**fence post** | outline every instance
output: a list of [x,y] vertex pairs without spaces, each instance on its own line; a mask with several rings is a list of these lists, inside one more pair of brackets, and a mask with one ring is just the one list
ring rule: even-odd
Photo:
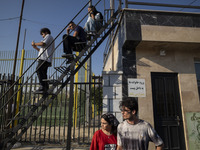
[[128,0],[125,0],[125,8],[128,8]]
[[70,95],[68,111],[68,126],[67,139],[66,150],[70,150],[71,148],[71,135],[72,121],[73,123],[72,119],[73,113],[72,115],[73,111],[73,107],[74,97],[74,92],[73,94],[74,90],[74,65],[71,65],[70,70],[71,68],[70,83]]
[[[18,84],[18,91],[17,95],[16,108],[16,114],[15,114],[16,116],[19,111],[19,105],[20,101],[21,91],[20,87],[22,82],[22,78],[21,78],[23,71],[24,59],[25,51],[26,50],[22,49],[21,60],[20,66],[19,77],[20,78]],[[17,120],[15,120],[14,125],[15,127],[17,124]]]
[[[73,124],[75,128],[77,125],[77,110],[78,96],[78,86],[79,85],[75,84],[74,99],[74,123]],[[75,83],[79,82],[78,81],[78,71],[75,75]],[[76,56],[80,55],[79,54],[79,52],[76,52]],[[76,63],[76,69],[78,67],[78,63]]]

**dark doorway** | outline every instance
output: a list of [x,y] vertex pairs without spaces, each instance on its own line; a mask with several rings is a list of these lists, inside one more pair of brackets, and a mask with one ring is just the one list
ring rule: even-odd
[[160,135],[164,142],[165,148],[163,149],[168,150],[185,150],[185,145],[184,134],[182,117],[180,100],[178,82],[177,73],[151,73],[152,84],[152,88],[154,113],[154,118],[155,128],[159,135]]

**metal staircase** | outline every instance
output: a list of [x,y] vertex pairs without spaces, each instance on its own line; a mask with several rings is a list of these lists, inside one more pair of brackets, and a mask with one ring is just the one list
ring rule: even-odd
[[[23,118],[20,118],[20,111],[15,117],[11,119],[11,121],[18,120],[19,123],[15,126],[10,129],[4,129],[4,132],[0,134],[5,134],[4,136],[5,138],[1,141],[1,145],[7,150],[11,149],[16,142],[19,141],[22,136],[37,119],[42,113],[56,97],[61,91],[70,81],[71,77],[75,75],[76,73],[92,55],[106,38],[117,25],[118,23],[118,18],[117,18],[120,11],[121,10],[117,10],[104,24],[97,34],[93,36],[93,38],[89,41],[88,41],[86,45],[79,54],[80,55],[76,56],[70,64],[65,64],[66,59],[61,66],[57,67],[55,67],[55,71],[60,73],[61,74],[58,79],[55,80],[51,82],[52,85],[47,92],[42,94],[42,96],[38,101],[38,102],[31,106],[29,110]],[[75,68],[76,63],[79,65]]]

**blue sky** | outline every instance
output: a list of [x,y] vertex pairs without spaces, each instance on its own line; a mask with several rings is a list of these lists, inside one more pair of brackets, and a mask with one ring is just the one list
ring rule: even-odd
[[[31,45],[31,41],[33,40],[36,42],[41,40],[42,38],[39,33],[40,29],[44,27],[48,27],[51,31],[53,36],[56,37],[57,35],[68,23],[76,14],[89,0],[25,0],[25,2],[23,14],[23,18],[20,37],[19,48],[17,49],[21,50],[23,45],[24,36],[24,32],[26,28],[25,50],[34,50]],[[0,51],[11,51],[11,50],[15,51],[16,47],[17,35],[18,31],[19,19],[21,8],[22,0],[0,0]],[[97,75],[101,74],[103,63],[103,53],[106,41],[104,42],[94,54],[92,57],[93,62],[93,66],[92,71]],[[192,5],[196,5],[200,6],[200,0],[155,0],[137,0],[141,2],[167,3],[171,4]],[[181,8],[159,8],[140,6],[131,6],[132,8],[143,9],[159,9],[166,10],[179,11]],[[103,12],[104,6],[103,0],[97,5],[97,9]],[[78,22],[86,13],[87,9],[86,8],[74,22]],[[66,33],[64,31],[56,41],[56,45],[61,41],[62,35]],[[187,11],[200,12],[200,10],[194,10],[184,9],[180,11]],[[109,8],[109,0],[105,0],[106,2],[106,8]],[[84,26],[85,19],[80,25]],[[93,0],[94,5],[98,0]],[[62,45],[58,48],[62,49]],[[118,1],[115,2],[118,3]]]

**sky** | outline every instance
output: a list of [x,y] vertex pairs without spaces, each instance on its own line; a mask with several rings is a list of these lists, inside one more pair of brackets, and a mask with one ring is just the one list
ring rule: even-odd
[[[23,43],[25,40],[25,50],[34,50],[31,45],[32,41],[38,42],[42,40],[42,38],[39,32],[41,28],[46,27],[50,29],[53,37],[56,37],[61,31],[74,17],[79,11],[83,6],[87,4],[88,0],[25,0],[23,14],[23,18],[21,26],[20,38],[19,43],[18,50],[21,50],[23,47]],[[16,47],[18,30],[20,13],[21,12],[22,0],[0,0],[0,51],[15,51]],[[93,54],[92,59],[92,71],[97,75],[101,75],[103,64],[103,54],[106,41],[104,41],[97,51]],[[200,0],[136,0],[139,2],[147,2],[171,4],[189,5],[193,5],[200,6]],[[176,11],[192,11],[200,14],[200,9],[193,10],[176,8],[153,7],[141,6],[132,5],[131,8],[140,9],[154,9]],[[99,11],[103,12],[104,8],[109,8],[109,0],[102,0],[96,7]],[[87,6],[83,11],[74,21],[78,23],[87,12]],[[56,47],[62,39],[62,35],[66,33],[66,31],[63,31],[56,41]],[[80,25],[83,26],[87,18],[85,18]],[[98,0],[93,0],[91,4],[95,4]],[[24,38],[25,28],[26,30],[26,37],[24,41]],[[62,50],[62,45],[57,48]],[[118,5],[118,0],[116,0],[115,4]]]

